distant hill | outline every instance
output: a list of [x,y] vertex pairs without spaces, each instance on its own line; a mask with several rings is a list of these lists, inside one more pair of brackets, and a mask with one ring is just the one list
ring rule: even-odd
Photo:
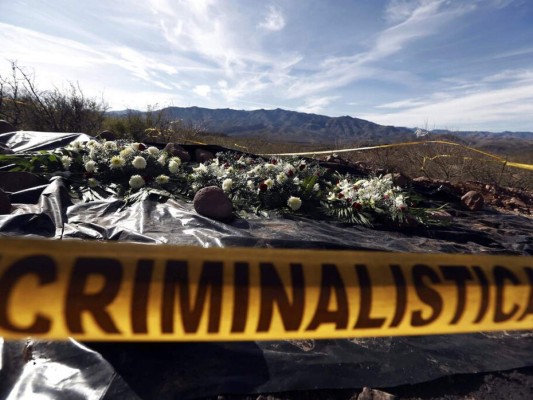
[[[188,123],[192,123],[203,131],[211,133],[221,133],[229,136],[256,137],[266,138],[276,141],[284,141],[314,143],[386,143],[397,142],[414,139],[415,135],[412,129],[381,125],[365,120],[347,116],[339,117],[334,117],[283,110],[284,109],[247,111],[228,109],[211,109],[196,107],[169,107],[161,110],[164,116],[172,120],[182,120]],[[129,111],[110,112],[110,114],[119,116],[123,115]]]
[[[348,116],[336,117],[290,111],[281,109],[248,111],[229,109],[212,109],[196,107],[168,107],[158,111],[170,120],[182,120],[195,126],[204,132],[243,137],[257,137],[274,141],[283,141],[297,143],[337,144],[343,145],[356,143],[362,145],[405,142],[417,139],[417,133],[425,131],[414,128],[387,126],[381,125],[365,120]],[[533,142],[533,132],[487,132],[432,130],[417,140],[430,140],[434,139],[449,140],[490,150],[506,153],[511,148],[513,153],[521,148],[529,150]],[[123,116],[129,113],[141,113],[135,110],[111,111],[109,115]]]

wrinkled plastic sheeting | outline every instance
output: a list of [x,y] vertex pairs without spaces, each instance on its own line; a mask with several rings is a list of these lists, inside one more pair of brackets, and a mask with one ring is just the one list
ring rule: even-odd
[[37,132],[33,131],[16,131],[14,132],[0,134],[0,142],[8,147],[15,152],[25,152],[43,150],[50,150],[66,146],[74,141],[87,141],[92,138],[86,134],[74,133]]
[[72,340],[62,342],[34,341],[30,339],[26,341],[0,341],[1,360],[0,383],[0,398],[9,400],[28,399],[38,398],[43,400],[72,399],[101,400],[108,392],[123,396],[117,398],[134,399],[138,398],[127,385],[116,373],[111,365],[103,359],[101,355]]
[[[46,399],[101,398],[105,399],[152,398],[156,399],[189,398],[227,393],[250,393],[327,388],[385,387],[422,382],[453,374],[496,371],[533,365],[533,335],[529,332],[341,340],[222,343],[90,343],[85,347],[73,341],[63,342],[33,341],[29,357],[26,342],[3,342],[0,375],[0,397],[22,398],[33,392]],[[352,249],[410,252],[532,255],[533,237],[531,219],[522,216],[488,211],[461,214],[451,226],[428,229],[394,230],[374,229],[313,220],[301,217],[238,218],[229,223],[218,222],[198,215],[189,201],[169,200],[163,203],[148,199],[128,207],[121,201],[113,198],[86,203],[72,201],[63,178],[55,176],[49,184],[10,194],[15,209],[10,215],[0,215],[0,235],[77,240],[109,240],[145,243],[165,243],[206,247],[228,247],[235,246],[289,248]],[[48,134],[51,138],[35,138],[28,132],[0,135],[16,151],[49,148],[85,138],[79,135]]]
[[332,340],[299,340],[267,342],[205,343],[90,343],[33,341],[29,352],[25,342],[6,342],[3,347],[0,377],[0,396],[11,398],[33,398],[28,395],[38,393],[45,399],[137,399],[189,399],[227,393],[256,393],[333,388],[391,387],[428,381],[444,376],[501,370],[531,366],[533,362],[533,334],[528,332],[498,333]]
[[150,199],[125,207],[123,201],[111,198],[105,200],[73,204],[62,177],[54,177],[48,186],[42,186],[11,194],[14,210],[10,215],[0,215],[0,235],[19,236],[39,236],[60,239],[106,240],[148,243],[162,243],[208,247],[231,247],[236,246],[255,247],[337,249],[374,250],[404,252],[418,252],[508,254],[524,255],[533,254],[533,236],[531,219],[523,216],[486,211],[482,213],[466,213],[450,226],[425,229],[386,230],[314,220],[303,217],[279,218],[274,215],[269,218],[250,217],[246,219],[238,218],[228,224],[197,215],[190,201],[170,200],[163,203]]

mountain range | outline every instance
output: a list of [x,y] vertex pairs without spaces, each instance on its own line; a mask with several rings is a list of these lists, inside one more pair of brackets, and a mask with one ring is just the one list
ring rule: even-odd
[[[421,135],[430,134],[436,137],[450,138],[450,135],[462,142],[488,142],[515,139],[533,141],[533,132],[501,132],[497,133],[489,132],[433,130],[429,132],[415,128],[388,126],[381,125],[365,120],[348,116],[335,117],[291,111],[281,109],[267,110],[262,109],[250,111],[228,109],[212,109],[197,107],[168,107],[157,111],[165,118],[172,121],[180,120],[195,127],[200,131],[231,136],[268,138],[273,141],[283,141],[307,143],[337,143],[342,144],[355,143],[365,145],[401,142],[413,140]],[[142,112],[133,110],[113,111],[108,114],[118,116]]]

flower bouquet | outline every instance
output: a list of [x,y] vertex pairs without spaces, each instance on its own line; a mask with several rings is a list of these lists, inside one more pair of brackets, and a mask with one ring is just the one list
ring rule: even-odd
[[9,162],[14,166],[12,170],[24,170],[48,176],[60,175],[67,179],[73,193],[80,198],[90,200],[112,195],[124,199],[127,205],[151,195],[156,195],[163,199],[176,198],[191,200],[200,189],[210,186],[217,186],[225,192],[232,202],[234,210],[241,215],[274,211],[284,215],[298,214],[356,224],[372,225],[373,223],[404,224],[416,221],[427,223],[425,210],[410,207],[409,195],[400,188],[394,185],[391,178],[378,176],[362,178],[340,173],[332,169],[321,166],[319,162],[311,159],[274,157],[269,159],[232,151],[218,153],[213,159],[202,163],[186,162],[166,151],[153,146],[121,140],[115,141],[103,141],[91,140],[87,142],[76,141],[66,147],[34,154],[21,154],[9,155]]

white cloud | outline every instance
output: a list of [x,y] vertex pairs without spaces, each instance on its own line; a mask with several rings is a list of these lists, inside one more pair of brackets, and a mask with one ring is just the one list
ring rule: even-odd
[[325,108],[335,100],[339,98],[338,96],[326,96],[324,97],[312,98],[306,101],[305,104],[297,108],[297,111],[308,113],[318,113],[323,112]]
[[268,13],[263,21],[259,23],[258,27],[270,31],[279,31],[283,29],[286,25],[285,18],[281,10],[274,6],[270,6],[268,12]]
[[304,78],[297,80],[289,89],[289,96],[293,98],[315,95],[320,92],[334,89],[359,80],[370,78],[381,79],[386,76],[388,80],[394,76],[401,76],[397,72],[389,71],[385,74],[382,67],[377,68],[378,63],[399,52],[416,40],[437,33],[441,28],[450,23],[460,16],[473,10],[474,6],[464,5],[451,6],[444,0],[438,0],[426,1],[422,0],[411,2],[393,2],[397,8],[401,8],[401,17],[396,24],[380,32],[377,36],[371,48],[364,52],[350,56],[332,57],[326,59],[315,72]]
[[[422,99],[412,99],[381,105],[376,108],[398,109],[397,111],[386,113],[375,113],[359,116],[363,118],[382,124],[408,126],[412,127],[421,125],[425,121],[429,121],[430,125],[440,128],[452,127],[458,129],[489,130],[498,130],[507,129],[511,125],[516,127],[512,129],[531,130],[533,126],[533,70],[521,71],[515,71],[515,79],[505,87],[499,88],[489,85],[481,86],[474,92],[465,92],[458,89],[453,92],[439,92]],[[513,74],[509,71],[486,78],[485,82],[493,83],[504,76],[506,80]]]
[[407,0],[391,0],[386,7],[384,14],[386,20],[391,23],[397,23],[405,20],[409,18],[413,13],[419,5],[419,1]]
[[198,85],[194,87],[193,92],[200,96],[204,97],[208,97],[211,93],[211,87],[208,85]]

